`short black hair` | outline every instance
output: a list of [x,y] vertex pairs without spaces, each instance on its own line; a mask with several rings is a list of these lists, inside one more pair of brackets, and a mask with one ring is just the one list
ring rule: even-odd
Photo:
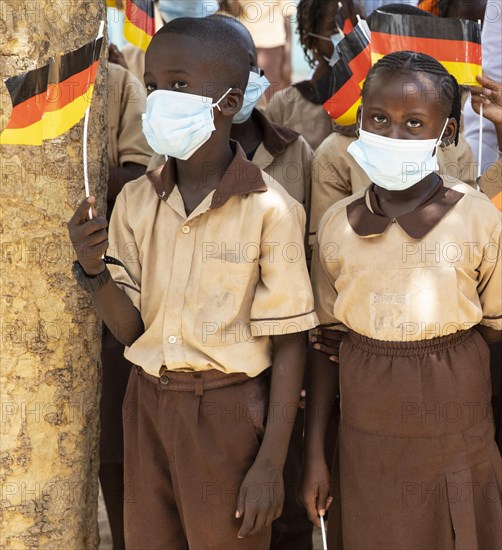
[[315,66],[315,60],[312,54],[313,43],[315,39],[308,34],[311,33],[319,34],[320,26],[328,8],[331,3],[338,5],[338,0],[300,0],[297,7],[297,32],[306,58],[311,68]]
[[371,87],[376,75],[384,75],[413,74],[422,73],[428,76],[432,80],[434,80],[438,88],[440,101],[444,104],[445,112],[448,117],[453,117],[457,122],[457,131],[454,140],[456,146],[458,143],[461,113],[461,95],[460,88],[455,77],[446,70],[443,65],[433,58],[425,54],[408,51],[398,51],[387,55],[380,59],[370,70],[364,83],[362,90],[363,103]]
[[257,54],[256,46],[253,39],[251,34],[244,24],[237,19],[233,17],[226,15],[218,13],[210,17],[218,19],[233,27],[239,34],[244,46],[246,49],[251,48],[253,51],[256,58]]
[[196,18],[184,17],[172,20],[159,29],[153,38],[152,43],[158,37],[168,34],[184,36],[196,39],[200,44],[200,59],[209,65],[215,67],[215,76],[226,86],[240,89],[244,92],[246,88],[249,76],[249,63],[247,51],[243,45],[243,41],[237,30],[230,25],[220,17],[212,17]]

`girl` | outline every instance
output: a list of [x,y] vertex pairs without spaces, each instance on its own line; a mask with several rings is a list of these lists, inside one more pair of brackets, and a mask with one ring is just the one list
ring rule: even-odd
[[499,212],[486,196],[457,180],[444,181],[437,175],[436,153],[439,145],[458,141],[460,94],[456,81],[437,61],[421,53],[397,52],[384,57],[371,70],[364,84],[359,114],[360,136],[348,149],[373,182],[369,187],[331,206],[319,225],[317,257],[313,263],[313,282],[317,312],[326,335],[346,332],[338,354],[324,337],[315,347],[331,352],[331,359],[339,360],[341,409],[339,444],[339,478],[335,467],[331,497],[328,470],[323,457],[326,422],[337,390],[338,374],[329,356],[315,350],[307,391],[306,455],[302,493],[311,520],[317,524],[334,496],[341,509],[331,517],[328,533],[330,548],[360,549],[499,548],[502,537],[502,509],[500,499],[502,462],[494,441],[488,348],[485,342],[500,340],[502,333],[502,268],[500,258],[501,221]]
[[[334,44],[341,36],[337,29],[336,18],[338,0],[300,0],[297,9],[297,18],[299,38],[309,65],[314,69],[311,79],[299,82],[276,93],[272,98],[265,112],[266,116],[274,123],[283,125],[300,133],[307,141],[314,151],[336,126],[323,108],[315,88],[315,83],[327,75],[331,69],[330,62],[334,52]],[[344,1],[344,8],[355,18],[354,9],[351,1]],[[348,131],[353,133],[353,126]]]

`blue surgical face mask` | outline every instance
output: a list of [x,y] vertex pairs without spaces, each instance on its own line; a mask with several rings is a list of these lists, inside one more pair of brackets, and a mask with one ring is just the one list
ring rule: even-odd
[[157,153],[183,160],[187,160],[208,140],[215,129],[213,107],[220,109],[219,103],[231,91],[231,87],[216,103],[212,103],[212,99],[204,96],[167,90],[156,90],[148,96],[146,104],[146,113],[142,114],[143,132],[150,147]]
[[246,122],[249,118],[254,108],[264,93],[269,88],[270,83],[264,75],[262,76],[255,72],[251,71],[249,76],[249,80],[244,95],[243,104],[240,111],[233,117],[233,124],[240,124]]
[[360,129],[359,134],[359,139],[351,143],[347,150],[363,169],[373,183],[390,191],[398,191],[408,189],[439,168],[437,161],[437,148],[440,144],[449,119],[447,118],[439,138],[419,140],[389,138]]
[[309,33],[307,34],[313,37],[327,41],[331,41],[333,45],[333,52],[331,58],[324,56],[323,57],[328,63],[332,67],[340,57],[337,47],[339,43],[343,38],[343,34],[337,32],[328,37],[324,36],[313,33]]

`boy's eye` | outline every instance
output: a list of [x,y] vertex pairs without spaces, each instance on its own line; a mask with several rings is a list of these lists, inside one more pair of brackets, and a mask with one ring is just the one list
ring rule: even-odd
[[147,93],[148,92],[152,92],[156,90],[157,88],[156,84],[151,83],[147,83],[146,86]]
[[419,120],[415,119],[411,119],[406,122],[406,126],[407,126],[410,128],[419,128],[422,126],[422,122]]
[[175,81],[171,84],[173,88],[178,90],[181,89],[185,88],[189,85],[185,82],[183,81]]
[[379,114],[371,116],[372,120],[378,124],[382,124],[386,122],[387,122],[387,117],[386,117],[383,115],[377,115]]

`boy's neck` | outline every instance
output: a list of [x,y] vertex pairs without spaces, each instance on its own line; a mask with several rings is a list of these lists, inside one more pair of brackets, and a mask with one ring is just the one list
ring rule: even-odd
[[263,140],[263,130],[259,123],[251,115],[249,119],[243,123],[239,124],[232,124],[230,137],[239,142],[247,155],[256,150],[259,145]]
[[426,198],[434,187],[439,183],[440,178],[436,173],[432,173],[411,187],[407,189],[399,191],[389,191],[376,185],[374,191],[377,197],[379,205],[383,212],[389,217],[394,218],[412,211],[416,209]]
[[214,141],[217,136],[213,135],[210,141],[207,142],[186,161],[176,159],[176,182],[179,188],[183,187],[195,189],[210,188],[215,189],[228,168],[234,157],[234,153],[229,142],[229,137],[227,134],[219,140]]

